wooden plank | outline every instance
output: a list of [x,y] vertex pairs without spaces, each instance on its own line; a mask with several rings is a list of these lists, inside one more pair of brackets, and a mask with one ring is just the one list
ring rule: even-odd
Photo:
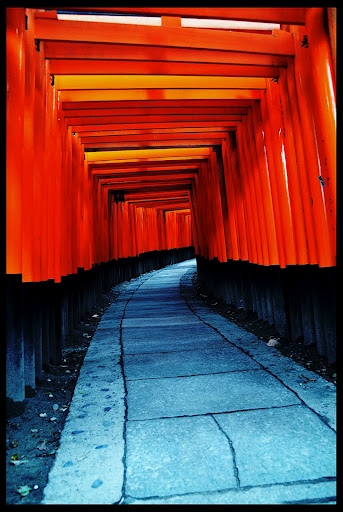
[[75,7],[53,7],[50,9],[61,10],[112,13],[131,14],[151,16],[172,16],[198,18],[238,20],[242,21],[261,22],[292,24],[305,24],[306,8],[300,7],[260,7],[254,8],[250,7],[206,8],[181,8],[168,8],[154,7],[150,8],[142,7],[89,7],[85,8]]
[[162,48],[149,45],[119,44],[69,41],[45,41],[45,54],[47,59],[69,59],[71,58],[76,59],[99,60],[126,60],[138,62],[139,61],[154,61],[165,64],[174,62],[178,63],[187,62],[210,64],[240,65],[281,67],[287,65],[287,57],[278,55],[268,55],[248,52],[244,53],[240,52],[225,51],[224,49],[214,50],[168,47],[166,46]]
[[96,143],[100,142],[103,143],[107,142],[110,143],[114,142],[116,143],[129,142],[152,141],[168,141],[170,140],[175,141],[185,139],[190,139],[194,140],[201,139],[219,139],[227,137],[227,132],[201,132],[199,133],[181,133],[149,134],[126,135],[117,136],[113,135],[105,136],[89,136],[81,137],[80,139],[83,144],[91,143],[95,142]]
[[205,156],[210,154],[210,150],[206,148],[182,148],[180,149],[155,149],[132,151],[109,151],[89,152],[85,153],[85,160],[88,162],[107,160],[113,159],[118,160],[118,159],[143,158],[165,157],[176,156]]
[[266,89],[266,79],[259,77],[252,77],[192,76],[183,77],[185,76],[143,75],[75,75],[57,75],[55,78],[55,85],[58,90],[86,90],[90,89],[94,90],[139,89],[237,89]]
[[263,66],[235,64],[184,63],[182,62],[167,62],[162,65],[160,61],[148,61],[112,60],[104,60],[84,59],[78,60],[71,54],[73,58],[65,59],[51,60],[50,65],[50,72],[55,75],[71,75],[75,74],[84,75],[141,75],[145,74],[150,75],[188,75],[226,76],[265,77],[275,77],[279,76],[279,71],[277,67],[271,66]]
[[[215,127],[222,127],[224,123],[220,121],[213,121],[193,122],[190,121],[186,122],[171,122],[149,123],[123,124],[119,125],[122,129],[131,128],[143,129],[144,128],[166,128],[185,127],[189,128],[193,127],[196,128],[200,126],[204,128]],[[101,126],[102,130],[114,130],[118,129],[119,124],[107,124],[99,125],[93,124],[91,125],[73,125],[73,131],[81,133],[82,132],[87,132],[96,130],[96,128]],[[236,121],[226,121],[224,128],[227,131],[232,128],[238,126],[236,125],[240,123]]]
[[124,136],[147,135],[145,134],[151,135],[152,134],[157,136],[159,135],[164,136],[168,134],[185,134],[189,133],[196,134],[200,134],[206,132],[206,136],[210,136],[212,132],[214,137],[216,132],[222,132],[216,135],[219,136],[228,132],[228,127],[213,126],[210,129],[206,127],[189,127],[177,126],[179,127],[167,128],[154,128],[119,130],[107,130],[85,131],[81,132],[81,137],[115,136],[117,137]]
[[253,104],[254,100],[244,100],[240,99],[232,100],[220,100],[216,99],[210,100],[145,100],[144,103],[137,101],[120,101],[72,102],[63,102],[62,106],[63,110],[63,115],[68,115],[67,110],[98,109],[126,109],[126,110],[146,108],[150,109],[183,108],[193,108],[200,107],[201,109],[210,108],[250,108]]
[[171,165],[146,165],[123,167],[109,166],[111,167],[104,166],[100,166],[92,167],[91,170],[92,174],[97,176],[100,175],[125,175],[130,174],[137,175],[143,173],[147,175],[151,174],[155,174],[169,172],[175,173],[192,171],[194,173],[198,173],[198,166],[193,164],[194,165],[186,164],[176,164]]
[[111,23],[104,23],[60,20],[36,18],[36,39],[44,41],[71,41],[109,43],[176,47],[220,50],[290,56],[294,55],[293,37],[287,32],[280,34],[281,30],[272,35],[226,31],[211,29],[200,29],[172,27],[163,27],[116,24],[115,29]]
[[95,125],[112,124],[131,124],[135,125],[144,122],[149,123],[172,122],[201,122],[210,121],[224,124],[228,121],[234,122],[232,121],[238,122],[242,120],[242,116],[238,115],[163,115],[150,115],[145,116],[104,116],[82,117],[70,117],[65,120],[67,126],[74,125],[87,125],[91,124]]
[[160,116],[165,115],[190,115],[188,116],[197,115],[240,115],[247,114],[249,108],[237,108],[233,107],[225,108],[204,108],[200,107],[196,108],[188,108],[184,107],[178,108],[147,108],[143,106],[141,108],[113,109],[69,109],[64,112],[64,118],[75,117],[109,116],[135,116],[158,115]]
[[220,145],[223,139],[181,139],[177,140],[171,140],[158,141],[154,140],[150,141],[124,142],[98,142],[84,143],[84,149],[99,148],[105,148],[109,149],[122,148],[146,148],[150,147],[152,148],[172,146],[174,147],[189,146],[207,146]]
[[176,100],[209,99],[216,100],[220,99],[227,100],[231,99],[234,100],[259,100],[261,96],[261,90],[241,89],[150,89],[133,89],[129,90],[125,89],[109,90],[64,90],[60,91],[60,98],[62,102],[93,101],[102,101],[153,100]]

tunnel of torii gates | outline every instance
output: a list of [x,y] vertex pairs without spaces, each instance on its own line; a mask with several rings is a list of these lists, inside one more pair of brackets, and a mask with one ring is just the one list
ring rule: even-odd
[[94,306],[101,293],[120,282],[152,270],[196,256],[199,281],[208,292],[239,309],[256,312],[258,318],[274,325],[280,335],[314,346],[330,365],[335,361],[336,127],[335,115],[336,35],[336,8],[51,8],[7,8],[7,105],[7,222],[7,397],[10,403],[24,403],[50,364],[59,364],[67,336]]

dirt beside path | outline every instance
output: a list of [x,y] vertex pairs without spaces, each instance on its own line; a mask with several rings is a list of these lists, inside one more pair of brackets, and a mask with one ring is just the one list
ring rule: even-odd
[[288,338],[280,336],[276,329],[265,321],[258,319],[256,313],[252,312],[246,312],[215,298],[202,289],[197,279],[197,272],[192,279],[197,294],[203,301],[209,307],[222,316],[233,322],[248,331],[256,335],[259,339],[263,339],[268,345],[273,346],[284,355],[291,358],[307,369],[316,373],[322,377],[336,385],[336,364],[328,366],[326,358],[318,355],[315,345],[305,346],[302,339],[292,342]]

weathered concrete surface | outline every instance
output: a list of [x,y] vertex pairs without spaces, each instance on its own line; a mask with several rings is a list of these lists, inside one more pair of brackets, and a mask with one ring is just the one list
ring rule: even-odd
[[335,503],[335,386],[283,356],[277,350],[210,310],[196,296],[190,282],[196,263],[192,260],[150,273],[121,285],[121,293],[105,314],[93,338],[80,373],[67,422],[62,434],[61,443],[45,492],[44,504],[238,504]]

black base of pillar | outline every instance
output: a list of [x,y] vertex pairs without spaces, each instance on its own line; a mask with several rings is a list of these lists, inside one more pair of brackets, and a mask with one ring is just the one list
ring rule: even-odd
[[264,267],[239,261],[230,261],[223,263],[197,256],[198,279],[201,286],[211,294],[229,304],[233,305],[238,309],[256,313],[258,318],[274,326],[281,336],[287,337],[292,341],[302,341],[305,346],[314,345],[319,355],[327,358],[328,366],[336,362],[336,268],[320,268],[316,265],[292,266],[281,269],[277,266]]
[[6,398],[6,418],[9,418],[19,416],[25,411],[25,401],[22,401],[18,402],[11,400],[13,399]]

